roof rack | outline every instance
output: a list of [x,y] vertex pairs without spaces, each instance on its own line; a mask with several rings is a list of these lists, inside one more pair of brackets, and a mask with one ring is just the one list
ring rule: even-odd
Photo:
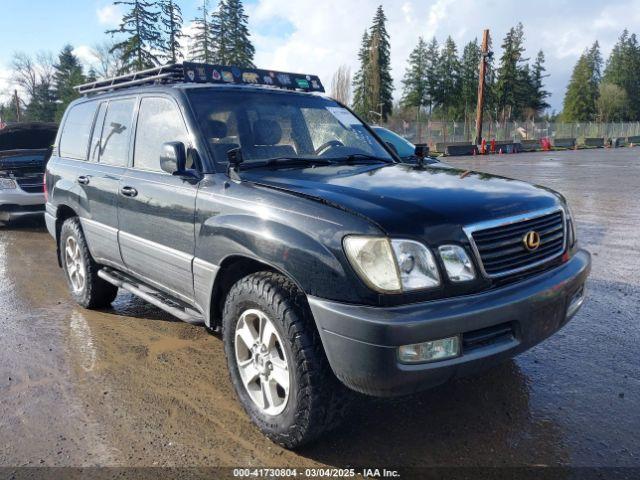
[[73,87],[81,94],[88,94],[109,91],[143,85],[155,84],[200,83],[254,85],[259,85],[292,90],[300,90],[310,92],[326,92],[318,76],[268,70],[188,62],[165,65],[80,85]]

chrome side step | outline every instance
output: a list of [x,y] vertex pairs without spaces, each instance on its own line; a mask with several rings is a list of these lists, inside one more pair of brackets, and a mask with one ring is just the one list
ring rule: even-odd
[[98,276],[115,286],[124,289],[185,322],[199,325],[204,324],[204,317],[198,312],[182,302],[167,295],[119,271],[104,267],[97,272]]

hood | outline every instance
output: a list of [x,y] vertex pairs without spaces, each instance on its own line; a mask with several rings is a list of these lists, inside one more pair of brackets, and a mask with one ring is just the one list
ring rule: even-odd
[[253,182],[324,200],[368,218],[390,235],[402,234],[420,236],[438,226],[456,228],[486,220],[495,219],[552,207],[561,204],[560,195],[550,190],[524,182],[483,173],[434,166],[418,169],[406,164],[383,165],[356,165],[322,166],[300,169],[252,169],[241,173],[242,178]]

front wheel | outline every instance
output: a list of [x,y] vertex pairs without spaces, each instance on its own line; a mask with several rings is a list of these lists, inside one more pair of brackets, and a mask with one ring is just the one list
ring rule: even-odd
[[86,308],[104,308],[111,304],[118,292],[118,288],[102,279],[97,274],[100,267],[94,261],[90,253],[78,218],[74,217],[66,220],[62,225],[59,240],[60,259],[72,296],[77,303]]
[[223,314],[223,339],[231,379],[239,399],[251,419],[268,438],[287,448],[296,448],[315,439],[338,424],[348,405],[346,390],[334,376],[329,366],[304,296],[291,281],[279,274],[272,272],[257,272],[238,281],[228,293]]

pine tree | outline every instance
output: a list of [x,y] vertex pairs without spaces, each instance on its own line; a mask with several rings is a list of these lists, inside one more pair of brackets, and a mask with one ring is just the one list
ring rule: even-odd
[[192,37],[192,44],[190,53],[192,61],[207,63],[213,63],[213,43],[211,25],[209,18],[210,13],[208,0],[202,0],[202,4],[198,8],[199,15],[193,20],[194,28],[194,33]]
[[74,90],[74,86],[85,82],[82,66],[79,60],[73,53],[73,49],[71,45],[65,45],[59,54],[57,63],[54,66],[55,71],[53,77],[53,93],[59,102],[56,107],[56,112],[55,117],[57,121],[61,120],[66,108],[71,101],[78,97],[78,93]]
[[184,35],[182,32],[183,19],[181,10],[178,4],[172,0],[161,0],[159,4],[161,13],[161,23],[163,32],[162,53],[162,58],[170,63],[177,63],[182,56],[181,49],[182,49],[181,40]]
[[361,44],[358,54],[359,68],[353,78],[353,89],[354,93],[353,108],[356,113],[364,118],[369,116],[370,105],[369,90],[370,78],[369,71],[370,73],[369,61],[370,39],[368,31],[365,30],[362,37]]
[[94,82],[97,80],[98,76],[96,71],[94,67],[90,67],[85,79],[85,82]]
[[531,78],[533,95],[529,106],[534,110],[536,115],[540,115],[545,110],[550,107],[546,100],[549,96],[549,92],[544,89],[544,78],[549,77],[546,73],[545,75],[546,69],[544,65],[545,61],[544,51],[540,50],[537,55],[532,68]]
[[580,57],[574,68],[565,96],[564,101],[562,117],[564,121],[571,122],[590,121],[595,119],[597,92],[593,92],[593,63],[589,57],[589,52],[585,51]]
[[437,68],[439,81],[437,90],[435,100],[444,118],[448,120],[455,118],[457,114],[456,108],[459,104],[461,88],[460,75],[460,61],[458,57],[456,44],[453,39],[449,36],[444,43]]
[[[382,122],[385,122],[392,111],[392,102],[393,82],[390,70],[390,47],[389,36],[386,29],[386,17],[381,4],[377,10],[370,28],[369,35],[369,58],[368,62],[370,81],[370,105],[374,108],[370,111],[376,112]],[[367,117],[372,117],[369,111]]]
[[438,67],[440,57],[439,44],[434,36],[427,47],[426,54],[427,61],[425,74],[427,86],[427,91],[429,114],[431,114],[434,107],[434,104],[440,82]]
[[640,119],[640,48],[635,34],[629,35],[628,31],[624,30],[617,43],[614,47],[607,62],[607,65],[603,77],[603,82],[613,84],[618,86],[625,90],[628,98],[627,120],[636,121]]
[[522,83],[524,75],[521,70],[525,67],[522,66],[524,49],[524,33],[522,24],[518,23],[517,27],[512,27],[507,34],[503,42],[502,47],[503,52],[497,74],[497,79],[495,88],[497,107],[504,121],[511,118],[513,112],[522,104],[521,100],[521,96],[523,92]]
[[253,61],[255,49],[250,39],[250,34],[248,28],[248,17],[245,13],[243,5],[241,0],[220,0],[217,10],[211,16],[211,27],[213,43],[214,59],[215,63],[245,67],[254,67]]
[[401,102],[404,107],[415,107],[419,108],[428,106],[429,98],[427,74],[428,66],[427,45],[423,38],[419,37],[418,44],[411,53],[408,60],[408,64],[403,81],[403,94]]
[[152,9],[156,4],[150,0],[119,0],[114,2],[115,5],[126,5],[131,8],[123,17],[119,28],[106,31],[112,35],[121,34],[125,35],[124,39],[114,45],[112,50],[120,53],[123,65],[122,70],[127,71],[140,70],[158,65],[158,59],[154,51],[161,46],[161,35],[157,25],[158,12]]
[[477,101],[479,74],[479,66],[481,58],[481,50],[476,38],[466,45],[463,51],[460,68],[460,80],[461,84],[460,109],[464,115],[465,125],[470,116],[474,114]]
[[56,114],[57,108],[56,101],[56,97],[50,84],[46,83],[38,83],[35,87],[25,112],[26,119],[30,121],[48,122],[52,122],[56,120]]

